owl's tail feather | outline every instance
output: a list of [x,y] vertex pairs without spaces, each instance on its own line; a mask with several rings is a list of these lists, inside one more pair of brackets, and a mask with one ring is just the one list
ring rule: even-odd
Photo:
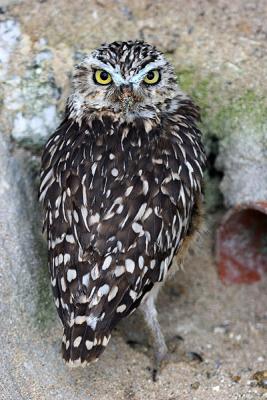
[[85,366],[89,363],[97,360],[101,354],[105,349],[111,336],[109,332],[105,331],[98,331],[87,325],[86,317],[82,316],[76,319],[77,323],[74,323],[71,327],[69,326],[65,327],[63,336],[62,341],[62,354],[63,358],[68,365],[72,367]]

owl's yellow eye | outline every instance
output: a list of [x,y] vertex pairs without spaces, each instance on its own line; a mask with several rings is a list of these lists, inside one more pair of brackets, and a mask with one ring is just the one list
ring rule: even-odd
[[106,85],[112,82],[112,80],[111,76],[107,71],[99,69],[100,70],[96,70],[94,76],[95,82],[102,85]]
[[148,72],[144,79],[144,82],[147,84],[155,84],[159,82],[160,78],[160,74],[158,70],[152,70]]

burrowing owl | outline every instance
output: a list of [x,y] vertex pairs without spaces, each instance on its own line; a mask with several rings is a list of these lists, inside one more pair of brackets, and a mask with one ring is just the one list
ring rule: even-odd
[[157,365],[165,358],[167,349],[157,318],[155,302],[159,286],[165,279],[176,254],[180,259],[198,223],[201,206],[201,188],[205,159],[200,132],[196,125],[199,118],[198,110],[177,84],[173,67],[155,47],[140,41],[127,41],[103,45],[89,55],[75,68],[71,95],[68,100],[64,120],[46,144],[42,159],[40,198],[45,212],[44,225],[47,232],[49,261],[51,280],[57,310],[64,327],[62,350],[64,360],[72,365],[85,364],[97,359],[108,343],[112,330],[120,320],[140,306],[154,339],[155,359]]

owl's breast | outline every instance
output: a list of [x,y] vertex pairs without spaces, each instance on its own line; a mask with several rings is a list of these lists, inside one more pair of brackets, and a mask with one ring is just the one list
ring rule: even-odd
[[68,229],[72,232],[83,249],[93,248],[100,256],[111,252],[123,255],[133,252],[153,257],[158,253],[163,253],[178,246],[187,229],[196,194],[200,191],[201,171],[201,154],[198,148],[198,144],[190,132],[174,129],[164,132],[158,128],[147,133],[143,124],[140,129],[124,125],[117,128],[116,124],[105,131],[100,122],[94,126],[94,135],[86,129],[78,135],[75,130],[71,136],[71,128],[67,129],[68,135],[61,136],[57,135],[47,148],[44,160],[48,159],[41,186],[41,196],[50,212],[54,235],[57,236]]

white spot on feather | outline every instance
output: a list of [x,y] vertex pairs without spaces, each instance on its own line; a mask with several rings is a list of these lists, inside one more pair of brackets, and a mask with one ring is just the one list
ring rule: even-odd
[[89,282],[89,280],[90,274],[89,273],[85,274],[82,278],[82,283],[84,286],[88,286]]
[[125,267],[123,266],[117,266],[115,269],[114,274],[117,278],[118,277],[122,275],[124,272],[125,274]]
[[106,347],[110,339],[110,336],[106,337],[105,335],[102,341],[102,345],[105,347]]
[[83,202],[84,206],[87,206],[87,189],[85,185],[84,184],[82,188],[83,198]]
[[99,272],[98,265],[96,264],[91,271],[91,276],[93,280],[96,280],[99,276]]
[[134,300],[135,300],[137,296],[137,294],[134,290],[130,290],[129,294],[133,301]]
[[97,212],[96,214],[90,216],[89,221],[89,225],[92,225],[99,222],[100,220],[100,216]]
[[86,320],[86,316],[77,316],[75,319],[75,324],[79,325],[83,324]]
[[144,257],[143,256],[139,256],[138,261],[138,265],[140,269],[143,269],[144,265]]
[[102,266],[102,269],[105,270],[109,268],[111,264],[112,260],[112,255],[111,257],[110,255],[106,257]]
[[97,322],[98,322],[98,318],[96,316],[92,315],[91,315],[87,317],[87,325],[91,327],[93,331],[94,330],[95,330]]
[[80,336],[78,336],[74,341],[73,343],[74,347],[78,347],[80,344],[82,340],[82,337]]
[[111,173],[111,175],[115,177],[119,175],[119,170],[118,172],[117,168],[112,168]]
[[125,262],[126,269],[129,273],[133,273],[133,272],[135,268],[135,264],[133,260],[131,259],[126,259]]
[[109,285],[107,284],[105,284],[101,286],[98,290],[97,294],[100,298],[101,297],[108,294],[110,289]]
[[111,290],[108,297],[108,302],[109,302],[116,297],[118,290],[118,286],[114,286]]
[[97,166],[97,164],[98,163],[94,162],[91,168],[92,175],[94,176]]
[[139,210],[136,215],[134,219],[136,221],[140,220],[143,216],[145,212],[147,205],[147,203],[143,203],[140,207]]
[[116,313],[121,313],[125,311],[126,307],[126,306],[127,305],[123,304],[121,305],[118,307],[117,307],[116,311],[118,312]]
[[70,254],[66,253],[65,255],[64,253],[64,264],[66,265],[70,260],[71,259]]
[[87,223],[88,210],[86,210],[88,209],[84,206],[81,207],[81,212],[85,226],[88,231],[90,230]]
[[138,224],[140,223],[134,222],[133,221],[132,228],[135,233],[139,233],[142,232],[143,228],[142,229],[142,225]]
[[58,208],[61,202],[61,198],[63,197],[59,196],[58,196],[55,202],[55,207]]
[[73,213],[74,219],[76,222],[77,224],[79,222],[79,218],[78,214],[76,210],[74,210]]
[[129,186],[126,190],[125,192],[125,196],[128,197],[132,191],[133,190],[133,186]]
[[143,180],[143,192],[145,196],[147,194],[149,189],[149,185],[147,180]]
[[152,123],[151,119],[145,119],[144,122],[144,126],[146,133],[150,133],[148,132],[151,131],[152,127]]
[[67,288],[66,289],[66,284],[65,279],[63,276],[61,279],[61,287],[63,292],[65,292]]
[[151,214],[153,210],[152,209],[150,206],[146,211],[143,216],[143,220],[147,219]]
[[74,244],[75,242],[74,236],[70,234],[71,235],[66,235],[66,241],[69,243]]
[[69,269],[67,272],[67,278],[68,282],[70,282],[76,278],[77,277],[77,273],[75,269]]
[[123,205],[119,205],[119,206],[116,211],[117,214],[121,214],[122,210],[123,212],[124,206]]
[[94,345],[93,341],[86,340],[85,344],[87,349],[87,350],[91,350],[92,349]]

